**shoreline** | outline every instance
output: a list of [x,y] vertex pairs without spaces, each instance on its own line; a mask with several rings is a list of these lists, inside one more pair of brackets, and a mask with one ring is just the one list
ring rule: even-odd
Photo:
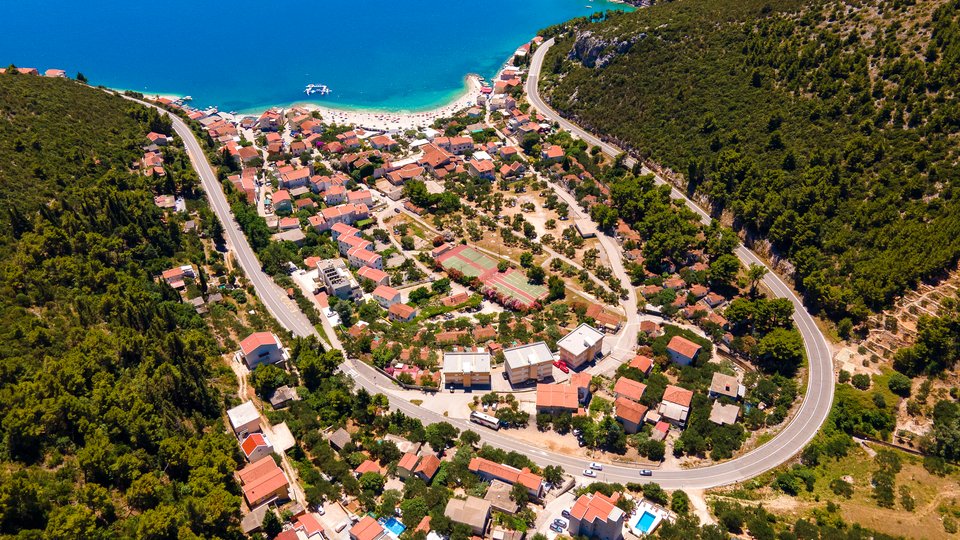
[[[319,112],[325,122],[341,125],[350,125],[370,131],[397,132],[430,127],[436,119],[450,116],[454,113],[476,105],[481,94],[481,76],[470,73],[464,79],[464,88],[453,99],[434,107],[420,110],[394,110],[338,107],[334,105],[328,106],[317,102],[303,101],[265,107],[259,107],[233,113],[221,110],[215,104],[205,108],[194,107],[201,111],[214,106],[221,115],[230,117],[235,120],[247,116],[259,116],[267,110],[278,109],[284,110],[299,107],[311,112]],[[166,98],[172,100],[180,100],[187,95],[171,93],[141,93],[148,99]],[[497,72],[497,76],[510,63],[506,62]],[[123,93],[125,89],[111,88],[112,91]],[[191,107],[190,101],[184,104]]]
[[[317,110],[328,124],[351,125],[372,131],[396,132],[430,127],[436,119],[450,116],[456,112],[477,105],[481,87],[481,76],[474,74],[470,74],[465,77],[465,88],[453,100],[429,109],[409,111],[394,111],[371,109],[355,109],[324,105],[314,102],[297,102],[285,108],[300,107],[312,112]],[[252,113],[238,113],[238,116]]]

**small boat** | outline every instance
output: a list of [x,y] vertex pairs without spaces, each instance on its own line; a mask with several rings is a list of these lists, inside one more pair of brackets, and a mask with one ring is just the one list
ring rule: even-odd
[[325,95],[332,93],[330,89],[327,85],[321,84],[308,84],[305,88],[304,92],[308,95],[316,94]]

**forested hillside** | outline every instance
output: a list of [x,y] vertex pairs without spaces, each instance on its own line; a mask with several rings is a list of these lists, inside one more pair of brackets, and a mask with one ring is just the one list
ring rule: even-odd
[[738,226],[771,240],[774,249],[794,265],[796,283],[811,303],[836,320],[850,317],[856,322],[917,283],[952,266],[960,255],[960,208],[957,134],[960,129],[960,2],[940,0],[789,0],[677,0],[594,23],[583,21],[549,30],[559,38],[545,61],[543,91],[555,107],[582,124],[683,175],[688,190],[709,197],[715,213],[732,212]]
[[[183,538],[236,536],[240,500],[231,475],[236,466],[236,444],[222,432],[220,398],[206,383],[212,361],[219,353],[202,320],[168,287],[151,278],[173,263],[182,249],[179,221],[166,219],[153,203],[154,189],[169,193],[169,188],[130,171],[130,164],[139,158],[147,131],[170,131],[169,122],[143,107],[67,80],[8,74],[0,75],[0,333],[4,346],[0,352],[0,537],[41,538]],[[168,177],[160,181],[193,182],[189,172],[170,162]]]

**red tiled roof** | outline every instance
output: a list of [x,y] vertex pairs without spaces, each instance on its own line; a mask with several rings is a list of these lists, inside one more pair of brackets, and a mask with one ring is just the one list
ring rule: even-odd
[[414,472],[418,474],[422,474],[431,480],[437,472],[441,463],[437,457],[429,453],[428,455],[424,456],[416,468]]
[[629,366],[644,372],[645,373],[651,369],[653,362],[650,358],[642,355],[636,355],[630,362]]
[[259,447],[268,445],[263,435],[259,433],[253,433],[246,438],[241,445],[241,448],[248,459],[254,451]]
[[637,424],[641,423],[647,411],[647,407],[624,397],[618,397],[615,402],[616,416],[621,419]]
[[400,318],[405,320],[411,317],[416,311],[416,309],[406,304],[396,303],[389,308],[388,312]]
[[613,391],[620,396],[622,396],[634,401],[639,401],[645,391],[646,385],[642,383],[633,380],[626,377],[622,377],[617,380]]
[[276,337],[270,332],[255,332],[240,342],[240,346],[244,355],[248,355],[255,351],[258,347],[268,345],[276,345]]
[[578,393],[578,388],[569,385],[547,384],[537,384],[536,408],[557,408],[577,410],[579,406]]
[[399,461],[397,467],[409,471],[413,471],[416,467],[419,461],[419,456],[414,453],[409,452],[405,453]]
[[528,469],[520,470],[506,465],[500,464],[484,458],[475,457],[470,460],[469,469],[472,472],[481,472],[512,484],[519,482],[531,490],[539,490],[543,480],[541,476],[531,473]]
[[701,347],[695,343],[679,335],[673,337],[670,341],[667,346],[668,351],[673,351],[687,358],[692,358],[699,352]]
[[599,492],[595,492],[592,496],[585,494],[579,497],[570,512],[572,516],[582,522],[606,521],[610,518],[611,514],[618,514],[614,509],[621,511],[615,506],[620,496],[616,494],[612,497],[608,497]]
[[361,520],[350,529],[349,536],[358,540],[373,540],[383,534],[384,530],[378,521],[369,515],[365,515]]
[[380,473],[380,469],[379,465],[375,462],[370,459],[366,460],[357,467],[354,472],[358,474],[364,474],[368,472],[373,472]]
[[689,390],[672,385],[668,385],[665,390],[663,396],[662,401],[667,401],[682,406],[689,407],[693,396],[693,391]]

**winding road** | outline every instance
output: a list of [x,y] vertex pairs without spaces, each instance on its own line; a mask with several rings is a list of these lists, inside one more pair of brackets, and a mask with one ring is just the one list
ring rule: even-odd
[[[654,480],[666,489],[698,489],[726,485],[746,480],[780,465],[798,452],[810,441],[827,417],[833,398],[833,372],[830,351],[825,339],[812,318],[787,285],[771,272],[763,282],[776,296],[789,298],[795,307],[795,324],[803,336],[809,365],[806,394],[798,414],[769,442],[738,458],[709,467],[675,471],[654,471],[653,477],[641,477],[636,466],[607,464],[597,480],[622,483]],[[222,187],[190,127],[176,115],[170,115],[177,134],[183,141],[212,207],[224,227],[229,247],[268,310],[286,329],[298,336],[318,335],[316,331],[299,309],[261,268],[259,261],[233,217]],[[461,429],[473,429],[481,435],[484,443],[525,454],[540,465],[560,465],[570,474],[578,476],[589,466],[589,460],[548,451],[524,440],[482,428],[463,420],[449,418],[393,395],[392,385],[371,367],[361,362],[347,361],[340,367],[357,385],[373,393],[387,391],[391,407],[428,424],[445,420]],[[538,93],[538,79],[545,52],[554,42],[550,40],[542,45],[533,56],[526,88],[529,100],[543,115],[557,122],[565,129],[612,156],[619,154],[621,150],[604,142],[563,118],[544,103]],[[625,284],[629,283],[614,239],[600,235],[615,272]],[[617,341],[616,349],[625,351],[633,346],[629,333],[638,331],[631,322],[636,320],[628,315],[628,322]],[[710,216],[675,189],[672,196],[683,201],[708,224]],[[741,245],[735,252],[746,264],[764,264],[758,257]],[[625,307],[625,312],[636,314],[635,292]],[[335,346],[340,345],[332,331],[329,336]]]

